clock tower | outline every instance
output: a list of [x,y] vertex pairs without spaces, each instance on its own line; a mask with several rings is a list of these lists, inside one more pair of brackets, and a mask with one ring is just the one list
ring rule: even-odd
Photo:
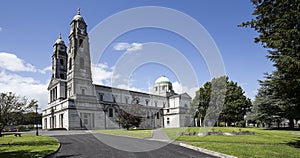
[[67,59],[68,57],[67,52],[67,48],[63,40],[62,41],[61,33],[53,46],[54,51],[53,49],[52,62],[52,78],[66,80],[67,76]]
[[75,99],[81,96],[86,96],[83,98],[88,98],[94,100],[88,97],[95,98],[95,91],[94,87],[92,83],[91,68],[91,63],[89,45],[89,40],[87,30],[87,26],[83,18],[80,14],[80,9],[78,9],[77,15],[75,15],[70,25],[69,46],[68,64],[67,71],[67,94],[68,98]]

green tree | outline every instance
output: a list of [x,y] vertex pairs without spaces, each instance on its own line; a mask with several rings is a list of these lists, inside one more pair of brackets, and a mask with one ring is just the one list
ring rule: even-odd
[[274,92],[269,87],[265,86],[263,81],[261,81],[261,85],[262,85],[258,91],[258,92],[253,103],[253,106],[251,112],[249,112],[247,116],[247,120],[258,124],[263,123],[267,124],[269,127],[272,123],[276,122],[278,123],[278,127],[284,116],[284,113],[282,109],[284,107],[286,107],[280,102],[281,101],[274,96]]
[[207,109],[209,106],[210,99],[211,95],[211,82],[207,82],[202,86],[204,87],[200,87],[200,89],[196,92],[196,96],[195,97],[192,101],[191,103],[191,107],[193,107],[198,110],[196,110],[196,116],[198,123],[196,124],[200,125],[200,119],[202,123],[206,114]]
[[222,121],[229,124],[234,123],[239,123],[240,121],[244,121],[244,117],[249,110],[252,105],[250,99],[245,96],[243,91],[241,87],[237,85],[237,83],[232,81],[228,82],[228,77],[224,76],[212,79],[212,82],[206,82],[196,93],[196,95],[191,104],[192,107],[197,107],[197,112],[198,110],[197,117],[203,122],[205,126],[209,125],[218,121]]
[[219,119],[221,122],[225,122],[225,126],[227,124],[231,125],[229,124],[233,123],[242,123],[240,125],[245,126],[244,117],[249,110],[252,105],[250,99],[245,96],[243,89],[235,82],[231,81],[227,83],[226,94],[225,102],[223,110],[221,114],[220,115]]
[[242,23],[241,26],[252,28],[259,33],[259,36],[255,38],[255,43],[261,43],[264,47],[269,49],[269,54],[267,57],[273,62],[276,69],[271,75],[266,76],[268,82],[266,82],[274,91],[274,95],[286,105],[284,112],[285,111],[291,127],[294,127],[293,119],[300,119],[300,43],[300,0],[286,0],[282,1],[266,0],[251,0],[255,7],[253,14],[256,17],[250,21]]
[[119,113],[118,114],[118,118],[117,122],[124,128],[128,130],[131,128],[135,127],[139,127],[139,126],[141,122],[141,117],[139,116],[134,115],[130,113],[123,109],[120,109]]
[[17,115],[21,112],[24,112],[33,107],[38,102],[34,100],[32,100],[28,105],[27,103],[27,99],[24,97],[20,97],[10,92],[8,93],[0,93],[0,136],[4,127],[7,125],[13,124],[20,119],[19,115]]

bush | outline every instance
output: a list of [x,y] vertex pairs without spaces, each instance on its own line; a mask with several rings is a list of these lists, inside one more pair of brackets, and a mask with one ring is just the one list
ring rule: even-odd
[[19,132],[27,130],[26,129],[26,127],[22,125],[18,125],[17,128],[18,133]]
[[235,125],[238,127],[245,127],[245,121],[240,121]]
[[34,129],[34,125],[29,125],[27,126],[28,130],[33,130]]

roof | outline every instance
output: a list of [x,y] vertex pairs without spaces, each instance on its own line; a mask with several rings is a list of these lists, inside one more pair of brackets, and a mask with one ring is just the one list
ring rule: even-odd
[[155,84],[162,83],[171,83],[169,79],[165,76],[161,75],[163,76],[160,76],[157,80],[156,78]]

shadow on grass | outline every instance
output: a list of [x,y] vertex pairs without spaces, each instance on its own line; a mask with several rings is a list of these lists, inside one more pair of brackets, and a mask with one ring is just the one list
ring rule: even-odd
[[296,139],[294,139],[294,140],[287,143],[287,145],[292,146],[290,147],[300,148],[300,138]]
[[46,156],[43,158],[55,158],[53,157],[58,158],[64,158],[73,157],[78,156],[76,157],[80,157],[83,155],[77,154],[78,155],[74,154],[68,154],[70,155],[67,154],[65,155],[58,155],[60,156],[54,155]]
[[263,130],[285,130],[296,131],[300,131],[300,128],[293,128],[285,127],[281,127],[279,128],[275,127],[273,128],[266,128]]
[[25,141],[23,142],[16,142],[5,144],[0,144],[2,146],[25,146],[23,145],[30,146],[38,146],[51,145],[55,145],[58,143],[54,141],[41,141],[37,142],[33,141]]
[[15,158],[13,157],[20,158],[28,158],[41,157],[51,153],[52,152],[54,151],[50,150],[46,150],[39,152],[30,152],[26,150],[18,150],[20,151],[8,152],[1,152],[0,154],[0,158]]

